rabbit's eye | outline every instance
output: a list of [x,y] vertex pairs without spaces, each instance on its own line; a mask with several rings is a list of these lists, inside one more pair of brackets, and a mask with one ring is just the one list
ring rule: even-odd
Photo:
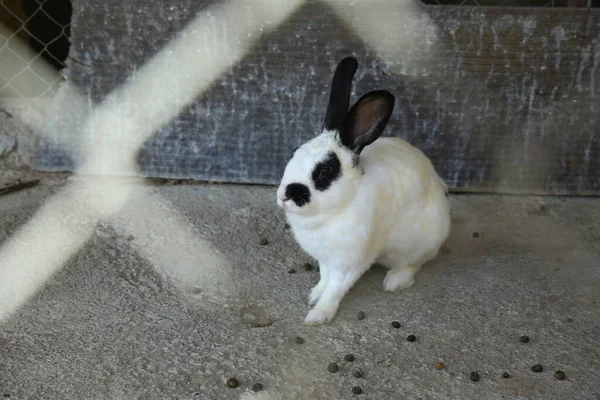
[[330,167],[322,167],[320,175],[322,176],[331,174],[332,170],[332,168]]
[[342,175],[341,163],[335,152],[330,151],[325,158],[314,167],[311,178],[314,184],[315,189],[319,191],[324,191],[336,180]]

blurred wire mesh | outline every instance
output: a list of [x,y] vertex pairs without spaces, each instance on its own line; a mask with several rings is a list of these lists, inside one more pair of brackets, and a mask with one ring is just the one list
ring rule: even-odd
[[68,57],[70,30],[71,8],[71,0],[0,0],[0,100],[13,103],[24,100],[32,100],[52,97],[56,92],[62,79],[59,72],[65,65],[65,61]]
[[[72,5],[70,0],[0,0],[0,100],[13,102],[46,98],[51,98],[57,91],[60,83],[63,79],[60,74],[68,57]],[[487,6],[522,7],[554,7],[593,8],[600,7],[600,0],[421,0],[426,5],[457,6]]]

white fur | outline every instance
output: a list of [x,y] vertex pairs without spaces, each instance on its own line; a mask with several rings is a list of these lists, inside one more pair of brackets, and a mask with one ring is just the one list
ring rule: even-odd
[[[277,192],[279,205],[285,209],[287,219],[300,246],[320,263],[320,280],[310,294],[309,302],[315,305],[304,321],[308,323],[323,323],[333,320],[343,296],[375,261],[390,268],[383,282],[384,290],[392,291],[410,287],[414,282],[414,277],[424,263],[435,257],[450,231],[450,208],[446,193],[446,185],[438,175],[430,161],[421,151],[400,138],[381,138],[362,150],[358,166],[354,166],[352,152],[339,144],[335,133],[326,131],[300,147],[288,164]],[[316,191],[310,178],[313,167],[330,151],[335,151],[342,164],[342,176],[323,192]],[[298,182],[307,185],[311,190],[311,202],[303,207],[296,206],[292,201],[282,202],[287,184]]]

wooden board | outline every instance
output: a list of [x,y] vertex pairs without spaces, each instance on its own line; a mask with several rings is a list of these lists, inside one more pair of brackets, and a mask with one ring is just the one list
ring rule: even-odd
[[[600,10],[578,9],[424,6],[425,11],[439,28],[437,54],[408,49],[406,56],[419,71],[404,71],[402,64],[388,65],[327,4],[311,1],[275,30],[265,36],[254,49],[185,111],[148,142],[139,155],[141,170],[146,176],[230,182],[275,184],[293,148],[312,137],[320,127],[324,115],[331,76],[337,62],[346,55],[354,55],[360,62],[352,100],[371,89],[386,88],[396,95],[396,106],[386,134],[405,138],[430,156],[440,174],[454,191],[594,195],[600,194]],[[166,0],[160,1],[74,0],[71,57],[79,62],[70,63],[68,77],[95,99],[101,99],[171,39],[208,1]],[[58,148],[58,138],[50,136],[37,154],[37,168],[44,170],[71,170],[78,158]],[[419,29],[410,29],[404,38],[422,44]],[[373,8],[385,11],[382,2],[373,1]]]

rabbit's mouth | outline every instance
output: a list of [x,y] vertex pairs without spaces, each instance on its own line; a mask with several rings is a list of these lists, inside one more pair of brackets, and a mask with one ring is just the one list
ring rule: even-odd
[[296,204],[293,199],[284,199],[278,198],[277,201],[279,207],[282,208],[285,213],[290,214],[299,215],[302,213],[303,209],[296,205]]
[[294,202],[290,199],[281,199],[279,197],[277,201],[279,206],[280,207],[286,212],[295,213],[293,209],[295,204],[293,204]]

